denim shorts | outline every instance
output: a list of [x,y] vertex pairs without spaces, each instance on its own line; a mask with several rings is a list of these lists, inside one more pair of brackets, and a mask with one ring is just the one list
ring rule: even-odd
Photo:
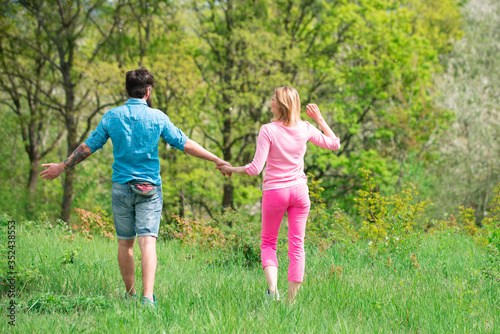
[[133,192],[129,185],[112,182],[112,206],[114,222],[117,234],[117,238],[125,240],[129,239],[133,239],[139,236],[151,236],[158,237],[158,233],[163,205],[163,196],[161,186],[157,186],[157,193],[153,196],[149,198],[141,196]]

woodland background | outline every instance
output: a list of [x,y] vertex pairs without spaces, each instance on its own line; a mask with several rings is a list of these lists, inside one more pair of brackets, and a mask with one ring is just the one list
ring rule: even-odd
[[[355,197],[363,182],[363,168],[372,172],[379,192],[397,195],[409,181],[418,187],[420,200],[428,199],[434,205],[426,207],[425,218],[442,219],[462,206],[473,208],[477,225],[488,213],[493,190],[500,180],[499,108],[500,96],[500,3],[495,0],[357,0],[281,0],[171,1],[149,0],[0,1],[0,212],[19,219],[60,218],[72,224],[77,220],[74,208],[111,212],[112,142],[52,183],[39,177],[42,163],[63,161],[90,134],[106,111],[127,101],[124,82],[125,72],[145,65],[155,76],[153,103],[190,137],[234,165],[244,165],[252,160],[259,127],[271,119],[269,102],[276,87],[289,84],[298,90],[303,105],[316,102],[343,145],[340,151],[332,152],[309,145],[304,168],[325,189],[320,193],[327,212],[341,209],[356,221]],[[160,141],[165,217],[171,223],[171,213],[187,218],[210,219],[228,206],[258,222],[262,177],[235,176],[224,179],[213,165],[170,148]]]

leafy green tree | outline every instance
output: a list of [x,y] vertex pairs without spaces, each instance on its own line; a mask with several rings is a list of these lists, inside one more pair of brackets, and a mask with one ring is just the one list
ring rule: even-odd
[[273,16],[272,26],[288,44],[282,51],[282,71],[289,73],[292,84],[298,87],[304,104],[315,102],[324,110],[332,127],[341,140],[343,147],[333,159],[330,152],[311,147],[312,154],[307,157],[306,170],[313,173],[323,181],[326,198],[343,200],[351,198],[353,190],[358,188],[361,177],[359,167],[373,169],[388,182],[394,182],[397,169],[396,160],[403,167],[409,151],[422,149],[433,135],[447,120],[448,114],[434,105],[433,76],[440,69],[439,52],[444,52],[443,44],[436,45],[428,38],[437,34],[443,39],[445,45],[460,35],[458,28],[459,16],[452,15],[446,25],[430,26],[430,16],[418,10],[432,6],[441,9],[432,20],[439,22],[445,20],[438,13],[444,14],[442,8],[457,8],[452,0],[437,4],[423,3],[418,6],[408,1],[380,1],[277,1]]
[[[203,125],[198,128],[222,153],[225,160],[238,164],[249,162],[251,158],[247,147],[254,143],[257,131],[262,121],[270,119],[264,113],[275,88],[287,81],[280,71],[275,51],[280,48],[280,39],[276,38],[276,34],[265,25],[270,18],[268,7],[270,3],[266,1],[229,0],[221,1],[193,2],[196,20],[193,28],[199,38],[200,44],[194,55],[194,60],[203,79],[203,86],[199,88],[203,91],[204,101],[200,115],[200,120]],[[223,188],[222,207],[234,207],[234,187],[232,179],[226,179]]]
[[[424,153],[448,121],[449,113],[435,102],[434,76],[441,71],[442,58],[460,36],[460,17],[455,0],[434,1],[426,0],[342,0],[334,1],[312,0],[242,0],[173,2],[160,0],[102,1],[67,1],[46,0],[32,4],[25,1],[9,3],[10,12],[1,16],[0,30],[2,45],[10,45],[9,53],[19,52],[18,63],[33,59],[23,74],[34,73],[34,59],[42,59],[46,75],[41,75],[41,87],[51,94],[42,94],[46,119],[60,122],[66,132],[67,154],[71,153],[96,125],[100,114],[113,105],[124,100],[123,77],[125,70],[145,65],[155,76],[157,84],[153,95],[155,106],[168,114],[172,121],[194,139],[232,163],[240,165],[252,160],[258,128],[270,120],[268,103],[276,86],[291,85],[298,89],[303,105],[314,103],[319,105],[336,134],[340,136],[343,148],[333,153],[311,146],[306,159],[306,170],[321,180],[327,203],[338,199],[345,208],[352,204],[352,198],[361,181],[360,167],[372,170],[387,183],[393,183],[403,174],[409,154],[426,157]],[[212,216],[221,206],[251,207],[258,199],[260,178],[234,178],[222,181],[207,170],[207,165],[160,144],[160,153],[167,207],[182,215],[192,211],[198,216]],[[73,194],[74,170],[66,174],[63,199],[63,216],[68,215]],[[102,166],[82,166],[81,184],[93,185],[92,172],[108,170]],[[96,162],[110,162],[111,152],[106,149]],[[57,132],[49,131],[49,139],[57,139]],[[3,57],[10,72],[9,57]],[[3,80],[5,88],[12,84]]]
[[[262,2],[233,1],[193,3],[197,19],[193,28],[202,42],[194,58],[205,83],[206,98],[201,118],[209,127],[202,132],[224,153],[224,158],[234,163],[247,163],[250,159],[257,127],[270,119],[264,113],[267,109],[266,100],[276,86],[291,84],[298,88],[303,104],[314,102],[325,110],[328,120],[342,140],[343,148],[332,157],[332,153],[312,147],[307,159],[306,168],[324,182],[327,199],[349,199],[361,180],[359,167],[372,168],[388,182],[394,182],[398,171],[397,160],[402,171],[409,152],[426,149],[430,139],[448,120],[449,114],[434,105],[433,75],[440,70],[439,52],[447,52],[450,42],[461,36],[458,28],[460,21],[455,2],[451,0],[436,4],[427,1],[422,3],[407,1],[290,1]],[[229,180],[224,186],[223,206],[233,206],[234,186]],[[435,43],[430,39],[438,36],[443,43]],[[452,16],[445,18],[445,11]]]
[[[0,85],[2,92],[0,99],[0,104],[7,106],[8,110],[13,112],[18,118],[23,145],[29,159],[29,175],[27,183],[28,197],[27,203],[29,211],[33,211],[41,160],[58,145],[64,133],[64,129],[57,123],[57,119],[50,113],[51,99],[51,93],[55,87],[54,82],[46,79],[50,77],[49,62],[41,53],[51,54],[53,46],[45,43],[40,34],[42,27],[34,18],[20,11],[16,12],[15,6],[5,4],[3,14],[1,30],[7,33],[0,35]],[[9,15],[16,15],[25,23],[29,22],[33,29],[25,29],[16,25],[13,21],[7,19]],[[13,38],[8,37],[22,32],[30,39],[31,45],[19,43]]]
[[[14,9],[8,18],[12,25],[10,30],[3,27],[1,33],[3,38],[20,45],[31,53],[35,52],[47,65],[46,79],[51,81],[52,85],[45,85],[42,89],[54,88],[43,96],[49,97],[47,105],[52,111],[57,112],[66,130],[67,153],[69,156],[87,136],[91,128],[91,121],[99,112],[117,102],[111,98],[102,99],[101,85],[109,84],[110,79],[116,77],[116,73],[107,73],[103,68],[110,69],[114,66],[101,66],[97,63],[100,50],[116,29],[117,24],[116,15],[103,15],[117,12],[123,5],[122,0],[111,3],[103,1],[83,1],[79,0],[67,1],[46,0],[37,2],[21,1],[14,4]],[[75,169],[65,172],[61,219],[68,221],[74,194]],[[38,48],[31,38],[35,35],[43,48]],[[92,77],[89,72],[97,76]]]

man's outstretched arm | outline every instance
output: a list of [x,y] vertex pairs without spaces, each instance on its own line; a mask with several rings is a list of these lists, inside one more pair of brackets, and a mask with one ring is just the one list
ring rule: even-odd
[[216,169],[218,169],[222,166],[226,165],[230,166],[230,164],[222,159],[221,159],[205,149],[200,145],[194,141],[190,139],[188,139],[185,144],[183,151],[188,154],[192,156],[210,161],[214,162],[216,165]]
[[45,179],[52,180],[56,178],[65,171],[70,168],[71,168],[84,160],[93,153],[88,146],[84,143],[79,146],[76,149],[67,159],[62,162],[58,164],[52,163],[46,164],[42,164],[43,167],[49,167],[40,173],[40,176]]

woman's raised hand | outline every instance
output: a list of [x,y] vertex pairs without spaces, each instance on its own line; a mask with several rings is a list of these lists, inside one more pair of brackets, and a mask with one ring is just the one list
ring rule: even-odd
[[319,109],[317,105],[315,104],[308,104],[306,107],[306,111],[308,116],[313,119],[317,121],[318,121],[323,118]]
[[322,116],[320,111],[316,104],[308,104],[306,107],[307,115],[318,122],[318,124],[321,128],[322,129],[325,136],[329,137],[336,138],[335,134],[333,132]]

